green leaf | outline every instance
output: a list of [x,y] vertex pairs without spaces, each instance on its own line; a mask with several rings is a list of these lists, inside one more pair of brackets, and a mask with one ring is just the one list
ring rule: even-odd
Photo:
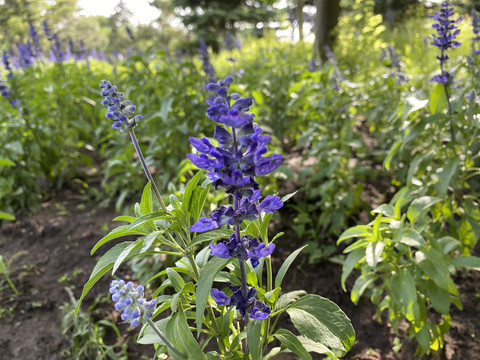
[[462,267],[476,270],[480,270],[480,257],[472,256],[460,256],[462,257],[455,258],[451,260],[451,264],[456,267]]
[[206,187],[207,188],[200,187],[196,187],[193,194],[191,198],[190,207],[190,213],[192,216],[195,223],[200,217],[200,215],[205,203],[207,197],[210,190],[211,184]]
[[[138,340],[137,338],[137,343],[145,345],[151,344],[166,345],[160,337],[156,333],[151,326],[147,325],[144,329],[139,335]],[[164,335],[166,332],[167,323],[170,321],[171,317],[169,317],[153,322]]]
[[113,275],[121,264],[127,257],[129,255],[135,250],[142,246],[144,238],[139,238],[134,242],[130,242],[130,245],[125,248],[118,256],[116,260],[112,269],[112,275]]
[[438,83],[437,84],[435,88],[431,94],[429,101],[429,107],[432,114],[433,115],[437,113],[442,111],[446,107],[447,103],[447,99],[444,86],[442,84]]
[[347,279],[353,270],[355,266],[365,255],[365,248],[358,248],[348,254],[343,264],[341,280],[342,288],[346,293],[346,290],[347,292],[345,283]]
[[450,305],[451,303],[450,298],[450,294],[445,290],[440,288],[431,280],[427,280],[425,288],[426,293],[433,307],[437,312],[448,315],[450,312]]
[[132,230],[128,229],[129,225],[123,225],[114,229],[108,234],[100,240],[96,244],[91,251],[91,255],[92,255],[103,245],[111,240],[121,237],[131,235],[146,235],[144,232],[138,229]]
[[211,288],[216,275],[222,269],[229,263],[230,259],[222,259],[215,256],[211,258],[208,262],[200,271],[200,275],[198,281],[197,287],[196,302],[196,314],[197,336],[199,336],[202,328],[204,311],[207,304],[210,293]]
[[337,241],[337,245],[338,245],[345,240],[356,237],[362,238],[363,237],[372,237],[373,235],[373,231],[371,227],[366,225],[359,225],[348,229],[340,235],[339,239]]
[[3,257],[4,256],[0,255],[0,273],[4,274],[6,276],[8,275],[7,270],[7,268],[3,259]]
[[250,353],[252,360],[262,360],[262,339],[261,332],[263,320],[250,319],[248,323],[247,330],[247,342]]
[[166,271],[167,271],[167,275],[171,282],[176,292],[180,292],[185,285],[185,281],[183,279],[176,271],[171,268],[167,268]]
[[439,196],[443,196],[446,195],[449,186],[452,178],[458,171],[458,169],[460,162],[460,157],[456,157],[449,160],[437,174],[440,180],[435,186]]
[[128,230],[131,230],[140,226],[150,221],[164,219],[172,219],[172,216],[162,211],[156,211],[158,212],[154,212],[143,215],[139,217],[128,226]]
[[[174,345],[178,346],[179,350],[185,354],[186,354],[189,360],[205,360],[206,357],[197,341],[196,341],[191,332],[186,319],[184,311],[180,311],[173,314],[167,325],[165,334],[167,339],[169,339]],[[175,357],[173,351],[169,354]]]
[[374,273],[370,272],[364,276],[357,278],[351,291],[351,301],[355,304],[357,304],[360,298],[369,285],[374,282],[377,278],[377,277]]
[[401,228],[396,230],[395,228],[393,238],[392,240],[396,242],[405,244],[411,247],[421,248],[426,245],[426,243],[422,236],[418,232],[411,228]]
[[13,189],[11,185],[6,179],[2,178],[0,178],[0,198],[1,198],[10,193],[14,190]]
[[[270,221],[274,214],[272,213],[265,213],[261,224],[259,229],[261,234],[262,240],[265,241],[268,239],[268,228]],[[255,224],[255,222],[252,223]]]
[[150,180],[144,188],[141,199],[140,208],[143,215],[151,213],[153,210],[152,194],[151,187],[151,183]]
[[[469,255],[470,253],[470,249],[473,249],[475,245],[477,242],[477,238],[475,234],[474,230],[471,224],[466,218],[462,218],[459,229],[458,230],[458,236],[461,241],[464,248],[463,251],[463,255]],[[476,223],[478,224],[478,220]]]
[[415,258],[417,263],[421,270],[441,288],[448,291],[452,294],[458,296],[459,294],[453,281],[450,276],[449,269],[442,254],[438,251],[432,248],[427,251],[423,252],[419,251],[415,254]]
[[203,171],[199,171],[188,183],[184,192],[182,199],[182,208],[184,213],[186,214],[190,213],[190,209],[191,199],[195,189],[196,188],[200,178],[202,177],[204,173]]
[[390,204],[382,204],[370,212],[373,214],[382,214],[387,217],[393,217],[394,215],[394,207]]
[[[112,269],[114,264],[118,257],[127,247],[131,245],[131,242],[124,242],[116,245],[105,253],[99,260],[93,270],[88,281],[84,286],[80,299],[79,299],[75,309],[75,315],[77,315],[81,305],[83,299],[98,280],[111,269]],[[126,257],[127,260],[136,256],[137,255],[135,252]]]
[[384,166],[386,170],[390,170],[391,166],[391,161],[396,153],[397,151],[403,143],[403,139],[398,139],[394,144],[389,152],[386,157],[384,161]]
[[296,290],[298,291],[293,291],[286,293],[279,297],[279,298],[276,304],[276,310],[280,310],[285,309],[295,302],[296,301],[301,297],[307,294],[304,290]]
[[145,237],[143,241],[143,246],[140,252],[141,253],[145,252],[146,251],[150,248],[152,244],[158,236],[162,234],[162,231],[154,231]]
[[190,243],[186,248],[186,250],[190,249],[196,245],[206,242],[213,242],[219,239],[226,238],[228,238],[232,233],[233,235],[233,230],[229,229],[216,229],[203,233],[201,233],[194,237]]
[[322,344],[318,342],[316,342],[306,337],[302,336],[298,336],[298,338],[304,347],[308,352],[315,352],[315,353],[328,355],[331,359],[335,360],[339,360],[338,358],[332,351]]
[[445,255],[456,249],[461,245],[460,241],[450,236],[445,236],[438,239],[438,244],[441,246],[443,254]]
[[283,203],[287,202],[287,201],[298,193],[298,190],[295,191],[282,197],[281,200]]
[[302,335],[331,349],[339,350],[342,354],[348,351],[351,347],[355,339],[355,332],[350,321],[343,311],[334,303],[329,300],[317,295],[308,294],[302,297],[294,303],[286,310],[290,317],[295,327]]
[[15,220],[15,216],[12,215],[8,213],[0,211],[0,220],[9,220],[13,221]]
[[420,317],[420,310],[417,301],[417,293],[414,279],[406,269],[402,269],[388,278],[388,284],[391,296],[394,302],[399,308],[402,313],[409,321],[414,322]]
[[112,221],[124,221],[129,223],[133,222],[136,218],[136,217],[124,215],[120,216],[118,216],[113,219]]
[[409,116],[411,114],[423,108],[427,105],[429,101],[427,100],[422,100],[418,99],[413,96],[408,96],[405,100],[405,102],[401,108],[401,112],[400,110],[398,116],[401,117],[404,122]]
[[426,196],[422,196],[422,197],[414,199],[410,205],[407,212],[407,217],[412,225],[422,213],[438,202],[442,201],[442,199],[435,197]]
[[289,349],[301,359],[304,360],[310,360],[312,359],[310,355],[300,341],[294,334],[289,331],[285,329],[280,329],[272,335],[279,340],[285,348]]
[[281,286],[283,279],[287,272],[290,266],[296,258],[298,255],[307,245],[304,245],[304,246],[296,250],[288,256],[281,266],[275,278],[275,287],[281,287]]
[[426,121],[420,121],[412,127],[407,128],[405,131],[402,145],[402,149],[408,143],[414,139],[423,132],[424,129],[426,125]]
[[175,99],[174,97],[167,97],[162,100],[160,110],[158,114],[165,123],[168,121],[168,114],[172,105],[172,104]]
[[15,166],[15,163],[12,161],[7,159],[1,158],[0,159],[0,167],[7,166]]

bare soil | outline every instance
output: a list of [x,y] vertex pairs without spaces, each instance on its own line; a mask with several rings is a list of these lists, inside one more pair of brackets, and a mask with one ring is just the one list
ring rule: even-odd
[[[0,360],[21,359],[50,360],[70,358],[67,354],[72,345],[70,332],[63,336],[60,329],[61,305],[71,303],[69,289],[77,300],[96,262],[106,249],[91,257],[90,251],[94,245],[113,225],[111,220],[119,214],[113,209],[99,209],[91,205],[85,206],[86,200],[70,191],[66,191],[42,205],[42,211],[32,217],[21,217],[14,222],[0,227],[0,253],[6,259],[19,254],[12,262],[10,272],[12,280],[21,294],[17,297],[0,274]],[[396,340],[397,335],[386,325],[376,319],[376,307],[364,299],[356,306],[351,303],[349,293],[344,293],[340,286],[341,266],[328,262],[311,265],[300,258],[285,281],[287,290],[305,290],[328,298],[336,303],[349,316],[356,331],[357,340],[346,359],[365,360],[414,360],[415,344],[402,335]],[[480,297],[480,272],[459,272],[455,280],[459,287],[464,307],[463,311],[453,310],[451,331],[447,337],[445,351],[435,359],[470,360],[480,359]],[[81,309],[97,320],[104,319],[117,320],[111,303],[102,303],[95,306],[95,299],[99,294],[108,292],[109,276],[98,283],[84,301]],[[142,359],[153,355],[152,347],[136,345],[133,338],[136,332],[129,332],[126,325],[118,325],[123,337],[119,340],[113,331],[107,332],[105,342],[110,345],[128,342],[129,359]],[[296,239],[294,234],[283,236],[284,251],[275,260],[277,265],[287,256]]]

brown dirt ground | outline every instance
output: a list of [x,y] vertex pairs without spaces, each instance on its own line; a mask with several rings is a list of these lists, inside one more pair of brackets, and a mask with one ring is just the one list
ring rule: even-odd
[[[71,289],[77,299],[98,258],[105,250],[94,256],[89,255],[91,248],[104,234],[107,227],[113,227],[111,220],[119,214],[112,209],[98,209],[92,206],[85,206],[86,200],[68,191],[43,204],[41,212],[31,217],[21,217],[16,221],[0,228],[0,253],[7,259],[20,251],[26,251],[12,262],[11,277],[21,294],[18,298],[8,287],[0,274],[0,360],[20,359],[24,360],[35,359],[68,359],[64,352],[72,346],[68,335],[62,335],[60,329],[61,305],[70,301],[65,286]],[[398,336],[403,345],[398,353],[392,350],[397,335],[387,325],[376,322],[375,307],[364,299],[356,307],[351,303],[348,293],[344,293],[340,286],[341,266],[328,262],[312,265],[300,260],[285,282],[287,291],[302,289],[328,298],[336,303],[349,316],[356,331],[357,341],[346,358],[350,360],[411,360],[416,346],[403,335]],[[480,310],[480,272],[459,272],[455,280],[459,287],[464,305],[464,311],[453,310],[451,330],[446,339],[446,351],[435,359],[470,360],[480,359],[480,323],[478,314]],[[108,276],[99,282],[85,299],[82,309],[90,313],[97,320],[104,318],[116,320],[110,304],[101,304],[93,311],[87,310],[98,294],[108,291]],[[136,345],[133,340],[134,332],[127,332],[127,325],[119,325],[124,340],[128,342],[129,359],[140,359],[153,354],[151,346]],[[105,343],[113,344],[119,341],[111,331],[106,337]],[[279,256],[286,258],[289,246],[285,243],[285,251]],[[296,237],[285,235],[283,242],[291,241]],[[281,259],[276,259],[276,265],[280,263]]]

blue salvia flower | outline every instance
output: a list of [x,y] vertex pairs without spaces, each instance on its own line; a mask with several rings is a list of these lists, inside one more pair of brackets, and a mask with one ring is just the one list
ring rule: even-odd
[[34,25],[32,21],[29,21],[29,35],[33,45],[32,47],[32,51],[35,57],[37,57],[39,55],[40,51],[40,37],[37,31],[36,30]]
[[44,35],[46,36],[49,41],[52,41],[53,37],[52,37],[53,35],[49,26],[47,20],[43,20],[42,25]]
[[312,58],[309,63],[309,70],[310,72],[314,72],[318,70],[320,66],[320,62],[317,58],[313,57]]
[[204,72],[209,76],[209,83],[212,83],[216,81],[216,74],[213,65],[211,64],[208,50],[208,46],[202,37],[199,41],[200,45],[198,49],[197,50],[201,60],[202,60],[202,64]]
[[62,49],[62,44],[60,40],[59,39],[58,34],[55,34],[51,36],[51,40],[52,44],[50,54],[50,59],[52,62],[56,62],[61,63],[67,60],[67,53],[66,51]]
[[206,85],[207,90],[217,95],[208,100],[207,117],[216,123],[214,134],[217,146],[213,145],[208,138],[190,138],[190,142],[200,155],[188,154],[187,157],[198,167],[208,171],[208,176],[216,187],[220,187],[233,196],[233,206],[222,206],[213,212],[210,218],[203,217],[189,228],[193,232],[202,232],[214,229],[227,224],[235,227],[235,233],[230,236],[228,241],[210,244],[211,255],[226,259],[235,257],[239,260],[242,277],[242,288],[234,288],[231,299],[218,289],[212,289],[212,296],[218,305],[235,305],[247,322],[248,317],[261,320],[268,317],[271,308],[255,299],[256,289],[247,287],[244,262],[250,260],[253,267],[258,266],[260,258],[271,255],[275,248],[274,244],[259,243],[257,239],[248,235],[241,236],[240,229],[245,220],[256,220],[261,212],[273,213],[284,205],[277,196],[267,196],[261,202],[260,189],[254,177],[268,174],[277,169],[283,156],[274,154],[267,157],[269,137],[262,134],[262,129],[252,121],[256,116],[248,111],[253,104],[253,98],[243,98],[237,93],[229,94],[229,87],[234,81],[233,77],[227,76],[224,80]]
[[5,97],[9,102],[11,106],[15,107],[19,107],[20,105],[20,101],[17,99],[12,99],[12,96],[10,91],[9,90],[7,85],[4,80],[0,77],[0,92],[1,96]]
[[121,315],[122,320],[129,323],[132,327],[136,327],[152,317],[156,303],[155,299],[148,301],[144,298],[144,288],[142,285],[134,286],[132,282],[125,283],[123,280],[113,280],[109,290],[112,295],[112,300],[116,302],[115,307],[116,311],[124,311]]
[[108,111],[106,117],[114,122],[112,128],[124,131],[135,127],[137,123],[143,119],[143,115],[134,115],[136,108],[129,100],[124,100],[124,92],[119,92],[116,86],[111,84],[111,82],[106,80],[102,80],[99,86],[103,90],[99,93],[106,98],[102,101],[102,105],[108,107]]
[[67,57],[74,57],[72,58],[76,61],[78,60],[77,55],[78,52],[76,50],[75,43],[70,37],[68,40],[68,49],[67,47],[68,52]]
[[13,77],[13,74],[9,58],[9,56],[6,50],[3,50],[2,57],[2,63],[6,71],[8,71],[7,78],[9,79]]
[[249,318],[259,320],[263,320],[268,318],[271,311],[270,307],[269,307],[262,302],[255,299],[255,297],[258,292],[255,288],[250,288],[245,297],[243,293],[239,287],[229,286],[232,291],[232,296],[230,297],[223,292],[215,288],[212,288],[210,293],[214,301],[220,306],[235,305],[241,316],[244,317],[248,314]]
[[331,64],[333,68],[333,70],[332,74],[329,79],[331,84],[332,88],[338,91],[342,89],[341,82],[345,79],[341,73],[340,69],[339,69],[335,54],[331,49],[329,46],[325,46],[325,54],[328,60]]
[[130,40],[134,41],[135,39],[135,38],[129,26],[125,26],[125,29],[129,38],[130,38]]
[[441,55],[436,57],[440,63],[441,74],[433,77],[430,81],[446,84],[450,81],[450,74],[444,70],[444,64],[450,58],[446,53],[446,51],[451,48],[455,48],[461,45],[461,43],[455,40],[460,31],[455,24],[463,20],[463,16],[454,20],[452,17],[454,14],[453,7],[449,1],[444,1],[441,5],[440,13],[436,11],[435,15],[431,16],[436,22],[432,26],[437,32],[437,34],[432,34],[432,45],[433,45],[441,49]]
[[400,56],[392,45],[388,44],[387,49],[382,49],[382,57],[381,55],[382,60],[387,61],[387,66],[394,70],[387,75],[394,77],[393,76],[397,78],[397,83],[402,84],[408,81],[407,77],[402,70],[402,65],[401,61]]
[[474,9],[473,8],[471,13],[472,23],[472,27],[474,36],[472,39],[472,51],[474,55],[478,57],[479,54],[480,56],[480,14]]
[[23,69],[25,69],[33,65],[35,60],[35,57],[32,50],[31,44],[29,42],[22,44],[18,43],[17,45],[18,53],[18,58],[20,65]]

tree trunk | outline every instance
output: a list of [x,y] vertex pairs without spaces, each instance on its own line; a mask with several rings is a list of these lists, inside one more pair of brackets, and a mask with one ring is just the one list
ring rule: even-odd
[[297,15],[299,30],[299,41],[303,43],[304,37],[303,29],[304,21],[303,9],[304,5],[304,0],[297,0]]
[[317,10],[315,21],[315,52],[317,57],[324,58],[324,47],[328,45],[331,47],[335,41],[335,37],[332,32],[338,23],[340,12],[340,0],[313,0]]

